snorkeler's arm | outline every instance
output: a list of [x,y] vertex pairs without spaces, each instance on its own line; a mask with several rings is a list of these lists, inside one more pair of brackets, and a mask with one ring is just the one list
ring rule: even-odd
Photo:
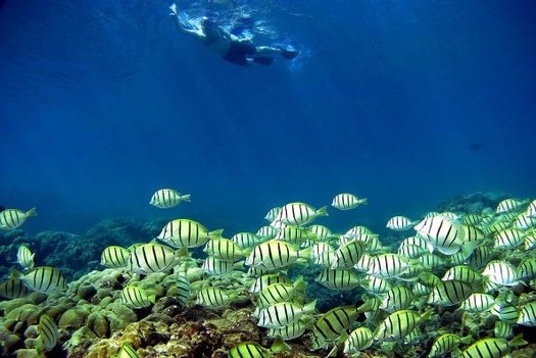
[[170,7],[170,11],[169,15],[171,16],[173,21],[178,29],[180,31],[184,33],[190,34],[200,38],[204,38],[205,36],[201,29],[197,28],[192,28],[186,27],[184,23],[182,21],[177,11],[177,5],[173,3]]

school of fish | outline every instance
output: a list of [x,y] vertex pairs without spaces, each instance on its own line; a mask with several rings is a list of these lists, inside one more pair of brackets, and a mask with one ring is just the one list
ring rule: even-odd
[[[393,216],[385,225],[401,238],[396,245],[385,245],[377,234],[367,227],[355,225],[343,233],[334,233],[328,226],[312,223],[318,218],[328,216],[327,207],[316,208],[302,202],[294,202],[269,210],[264,218],[270,222],[255,233],[241,231],[226,239],[222,229],[210,230],[192,219],[180,218],[168,222],[156,237],[129,247],[109,246],[102,251],[101,262],[102,266],[142,275],[163,272],[177,275],[177,296],[185,305],[190,301],[209,309],[220,310],[232,305],[238,298],[236,292],[205,285],[194,294],[185,273],[190,268],[200,270],[205,277],[225,275],[235,271],[245,271],[254,281],[249,291],[255,309],[252,315],[275,342],[271,349],[245,341],[227,351],[230,358],[267,357],[289,348],[284,342],[310,335],[310,351],[326,349],[332,354],[341,350],[347,357],[356,357],[364,350],[383,347],[387,344],[416,344],[429,341],[427,357],[502,357],[529,343],[531,337],[513,334],[518,326],[536,326],[536,202],[510,198],[480,213],[429,212],[417,221],[404,216]],[[33,291],[48,293],[65,290],[68,284],[60,271],[52,267],[35,267],[33,254],[26,246],[19,246],[16,263],[22,268],[0,285],[0,295],[10,299],[24,296]],[[301,276],[291,278],[287,273],[290,268],[306,269],[311,266],[319,267],[318,284],[335,291],[356,290],[355,305],[335,307],[323,314],[316,310],[317,297],[306,297],[307,283]],[[156,296],[135,285],[127,285],[121,292],[120,302],[134,309],[155,305]],[[37,325],[43,351],[51,350],[58,341],[58,327],[50,317],[43,315]],[[190,200],[190,195],[182,195],[172,189],[161,189],[152,196],[150,204],[159,208],[168,209]],[[28,217],[36,215],[35,209],[28,211],[9,209],[0,213],[0,229],[8,230],[20,227]],[[462,329],[452,332],[448,326],[433,332],[425,328],[440,320],[440,313],[447,311],[461,313]],[[334,197],[331,207],[338,210],[350,210],[367,204],[367,200],[348,193],[342,193]],[[493,333],[484,336],[473,327],[491,319],[494,323]],[[137,353],[128,345],[123,345],[119,357],[138,357]],[[192,258],[188,250],[201,247],[206,255],[202,261]]]

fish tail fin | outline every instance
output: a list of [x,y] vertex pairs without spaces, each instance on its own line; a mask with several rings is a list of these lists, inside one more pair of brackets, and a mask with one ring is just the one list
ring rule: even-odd
[[25,215],[26,217],[37,216],[37,212],[35,207],[33,208],[32,208],[25,213]]
[[319,217],[322,216],[329,216],[328,212],[327,211],[327,206],[323,206],[315,212],[315,216]]
[[186,194],[181,196],[181,200],[187,202],[191,202],[191,194]]
[[307,313],[312,313],[316,310],[316,306],[317,300],[315,300],[309,303],[304,306],[303,307],[303,313],[309,314]]
[[287,345],[279,334],[276,338],[270,349],[271,352],[275,353],[279,353],[286,352],[291,350],[291,348],[288,344]]
[[224,230],[222,229],[217,229],[219,230],[210,231],[208,234],[208,236],[212,239],[217,239],[222,238],[222,235]]

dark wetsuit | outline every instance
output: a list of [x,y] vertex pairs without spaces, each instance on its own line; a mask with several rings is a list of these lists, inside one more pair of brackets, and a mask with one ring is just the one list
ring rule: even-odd
[[248,58],[252,58],[257,52],[256,47],[250,42],[235,42],[231,42],[229,50],[226,55],[223,56],[224,59],[232,63],[239,65],[245,66],[249,65]]

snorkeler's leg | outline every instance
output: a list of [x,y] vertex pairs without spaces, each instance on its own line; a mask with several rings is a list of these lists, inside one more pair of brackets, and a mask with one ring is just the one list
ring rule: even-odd
[[294,59],[300,53],[297,51],[289,49],[285,49],[281,47],[263,46],[259,46],[255,48],[257,49],[256,56],[263,56],[276,54],[280,54],[286,59]]

